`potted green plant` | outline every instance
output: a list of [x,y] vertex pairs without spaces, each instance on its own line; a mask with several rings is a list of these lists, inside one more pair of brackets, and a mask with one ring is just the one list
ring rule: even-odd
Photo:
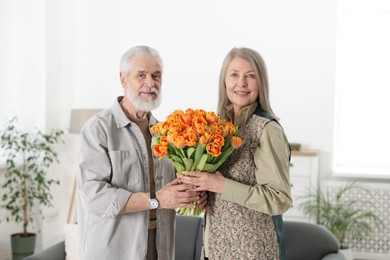
[[12,221],[16,223],[22,223],[22,233],[11,234],[11,245],[14,260],[23,258],[34,253],[36,234],[29,232],[29,225],[34,219],[34,210],[39,209],[38,213],[40,213],[40,205],[52,207],[52,195],[50,191],[51,184],[59,184],[59,181],[48,177],[47,170],[51,164],[58,161],[58,155],[55,150],[55,146],[58,142],[63,141],[61,138],[64,132],[61,130],[52,130],[48,135],[37,129],[29,132],[21,130],[17,123],[17,118],[15,117],[5,123],[4,128],[0,130],[0,146],[6,160],[6,170],[3,183],[1,185],[1,199],[0,204],[2,209],[5,209],[7,213],[4,218],[7,222]]
[[368,191],[357,184],[357,182],[349,182],[340,187],[334,192],[330,192],[328,188],[325,193],[318,189],[310,189],[306,195],[299,197],[300,202],[299,207],[306,215],[316,220],[317,223],[323,225],[333,233],[340,243],[340,249],[348,249],[347,240],[352,239],[360,239],[371,234],[375,226],[380,224],[380,221],[377,216],[371,211],[359,207],[359,203],[363,203],[357,198],[345,196],[354,189],[364,190]]

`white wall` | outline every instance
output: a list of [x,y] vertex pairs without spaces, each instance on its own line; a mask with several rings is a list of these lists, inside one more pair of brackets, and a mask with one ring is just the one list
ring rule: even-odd
[[[301,142],[304,148],[318,150],[320,154],[320,173],[323,178],[330,178],[332,156],[336,19],[337,10],[336,0],[279,0],[275,1],[257,0],[182,1],[178,0],[159,1],[93,0],[43,0],[45,15],[42,21],[42,8],[31,8],[28,0],[19,0],[24,3],[16,7],[12,0],[0,0],[1,8],[5,7],[35,16],[30,21],[19,15],[19,25],[23,25],[19,32],[31,29],[41,35],[42,30],[47,33],[38,40],[44,45],[37,46],[33,43],[28,49],[13,42],[11,31],[14,25],[0,23],[1,29],[8,32],[9,44],[0,44],[0,54],[8,54],[9,50],[19,50],[23,53],[34,52],[38,60],[45,59],[37,64],[18,59],[19,64],[32,68],[45,76],[44,83],[40,80],[18,85],[21,90],[34,89],[40,94],[33,97],[38,106],[44,105],[43,109],[38,108],[39,115],[30,115],[39,123],[42,117],[46,123],[46,128],[68,128],[71,108],[103,108],[111,106],[115,98],[122,93],[118,75],[120,56],[131,46],[142,44],[149,45],[159,50],[164,60],[163,99],[161,107],[154,112],[161,120],[174,109],[197,108],[216,111],[218,74],[224,57],[233,46],[247,46],[255,49],[262,54],[268,66],[271,91],[271,101],[274,111],[280,116],[282,124],[291,142]],[[65,222],[72,184],[78,161],[78,137],[68,135],[66,145],[59,147],[61,164],[53,168],[62,181],[62,186],[56,190],[56,207],[60,213],[59,223]],[[26,110],[25,102],[15,100],[20,96],[1,81],[1,101],[5,94],[14,100],[10,105]],[[8,235],[1,232],[0,241],[8,241]],[[61,235],[53,235],[52,244]],[[46,53],[42,53],[41,46],[45,46]],[[7,55],[7,59],[13,60],[12,56]],[[29,43],[29,39],[20,39]]]
[[45,50],[45,0],[25,1],[0,0],[0,109],[0,126],[4,125],[4,119],[16,115],[19,117],[21,123],[27,126],[32,125],[42,128],[45,124],[45,104],[44,100],[45,94],[45,70],[46,66],[45,59],[46,55]]
[[309,1],[305,0],[260,1],[256,0],[236,1],[199,1],[190,3],[178,0],[162,1],[104,1],[85,0],[81,1],[62,1],[68,8],[61,9],[62,28],[47,35],[49,41],[58,41],[63,59],[60,63],[54,59],[50,62],[60,65],[63,72],[62,80],[66,80],[67,84],[58,90],[67,97],[60,100],[55,90],[47,99],[63,102],[61,125],[67,126],[70,108],[110,107],[116,96],[122,93],[118,76],[118,64],[122,53],[132,46],[139,44],[147,44],[159,50],[165,62],[162,106],[154,112],[161,120],[175,108],[202,108],[208,110],[216,110],[218,75],[223,58],[233,46],[247,46],[258,50],[264,57],[268,65],[271,87],[271,99],[274,109],[279,116],[291,142],[301,142],[304,148],[317,149],[321,152],[320,167],[322,176],[326,177],[331,175],[331,156],[332,152],[336,19],[336,0]]

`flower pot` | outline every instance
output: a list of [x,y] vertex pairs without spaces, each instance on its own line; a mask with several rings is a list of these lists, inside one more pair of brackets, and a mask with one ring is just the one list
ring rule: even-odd
[[21,232],[16,234],[12,234],[11,237],[12,258],[12,260],[21,260],[30,255],[34,254],[35,247],[36,241],[36,234],[30,233],[29,232],[27,236],[22,236]]

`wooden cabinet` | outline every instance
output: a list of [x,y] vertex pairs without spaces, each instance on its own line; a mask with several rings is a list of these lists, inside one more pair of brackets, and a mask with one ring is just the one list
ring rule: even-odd
[[311,220],[302,213],[298,206],[299,202],[298,198],[303,195],[305,195],[310,188],[318,188],[318,152],[311,150],[301,150],[299,151],[292,151],[290,173],[291,190],[293,201],[293,205],[284,215],[284,220],[286,220],[312,222]]

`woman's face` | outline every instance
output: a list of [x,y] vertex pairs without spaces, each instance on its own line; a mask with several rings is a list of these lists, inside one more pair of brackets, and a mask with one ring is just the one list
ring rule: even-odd
[[238,57],[233,58],[228,66],[227,71],[225,78],[225,83],[226,87],[227,95],[229,99],[232,103],[234,107],[234,111],[235,115],[238,115],[239,111],[243,108],[257,101],[259,93],[258,86],[258,82],[252,65],[245,59]]

